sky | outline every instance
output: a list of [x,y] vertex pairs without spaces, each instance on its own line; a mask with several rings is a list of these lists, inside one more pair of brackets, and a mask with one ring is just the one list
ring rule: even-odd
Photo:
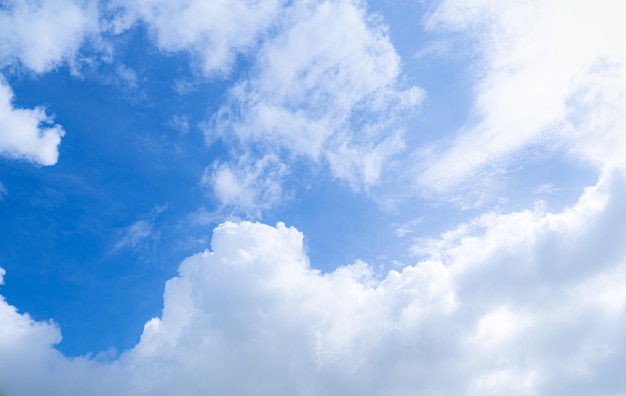
[[0,393],[4,395],[346,395],[624,395],[626,391],[626,191],[626,5],[618,0],[430,0],[215,0],[0,0]]

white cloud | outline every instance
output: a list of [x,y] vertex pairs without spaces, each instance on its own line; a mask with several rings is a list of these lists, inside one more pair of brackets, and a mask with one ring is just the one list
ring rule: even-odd
[[217,1],[187,0],[174,2],[161,0],[135,0],[131,1],[116,2],[123,12],[114,23],[119,31],[126,29],[137,20],[145,22],[160,49],[167,52],[187,51],[198,59],[201,70],[208,74],[229,72],[237,54],[247,52],[271,24],[285,1],[281,0],[258,1],[254,0],[225,0]]
[[626,357],[626,294],[622,285],[626,277],[625,213],[621,207],[626,195],[626,176],[621,172],[605,173],[597,185],[587,189],[576,204],[560,213],[547,213],[541,210],[484,215],[442,236],[433,246],[428,259],[378,278],[368,265],[360,261],[325,274],[311,268],[303,247],[303,234],[280,223],[275,227],[247,222],[222,224],[213,231],[211,250],[194,255],[180,264],[179,275],[166,283],[162,315],[147,322],[139,343],[112,363],[62,358],[50,347],[60,339],[56,326],[34,321],[0,301],[0,327],[11,338],[0,337],[0,363],[14,368],[14,361],[32,367],[28,374],[39,373],[37,381],[22,382],[14,369],[0,378],[18,394],[37,394],[22,389],[60,389],[57,394],[97,394],[102,383],[118,395],[145,395],[226,393],[285,394],[342,394],[398,395],[419,393],[448,395],[471,394],[491,395],[618,394],[623,390],[623,362]]
[[11,89],[0,76],[0,154],[9,158],[24,159],[44,165],[54,165],[58,159],[58,147],[65,132],[61,126],[52,123],[52,119],[41,106],[33,109],[13,108],[13,93]]
[[112,252],[127,248],[136,251],[145,247],[146,243],[154,240],[159,237],[159,233],[155,229],[155,220],[166,208],[166,206],[157,206],[151,213],[149,216],[138,220],[121,230],[121,235],[112,247]]
[[[479,16],[499,28],[506,27],[501,36],[485,35],[487,75],[479,87],[479,124],[470,126],[423,177],[436,187],[467,177],[472,171],[528,144],[549,126],[558,124],[553,136],[567,142],[566,147],[603,168],[598,184],[587,189],[576,204],[559,213],[548,213],[540,204],[532,211],[484,214],[418,247],[428,258],[379,278],[367,264],[358,261],[325,274],[310,267],[300,232],[281,223],[275,227],[247,222],[222,224],[214,230],[211,250],[196,254],[180,264],[179,275],[166,283],[162,316],[147,321],[138,344],[115,361],[65,357],[53,348],[62,335],[55,323],[35,321],[0,298],[0,392],[18,395],[145,395],[250,394],[487,395],[620,394],[623,390],[623,363],[626,359],[626,244],[626,218],[622,104],[624,88],[619,53],[606,55],[607,63],[596,63],[597,42],[582,25],[580,55],[554,45],[562,40],[548,33],[535,47],[527,32],[544,33],[545,15],[555,15],[551,3],[541,2],[537,18],[526,17],[533,2],[503,9],[487,1],[456,14],[458,3],[446,2],[437,17],[463,28]],[[397,91],[399,61],[382,28],[353,2],[330,2],[291,8],[285,31],[263,45],[258,72],[232,92],[236,106],[225,108],[216,122],[234,130],[240,140],[279,146],[293,156],[328,159],[335,176],[366,185],[377,182],[388,158],[403,147],[400,133],[390,135],[385,120],[359,121],[360,113],[375,115],[420,101],[420,90]],[[230,164],[216,163],[205,172],[203,183],[211,187],[223,206],[251,213],[280,199],[286,166],[276,154],[255,158],[247,154]],[[41,152],[43,110],[13,109],[9,86],[0,85],[1,120],[27,124],[31,140],[12,155],[54,164],[61,128],[51,151]],[[193,26],[158,25],[169,11],[165,4],[144,2],[137,5],[155,23],[156,34],[189,35],[189,41],[169,49],[203,51],[215,45]],[[549,52],[555,47],[579,68],[545,84],[546,96],[530,102],[540,84],[529,77],[552,76],[553,68],[564,66]],[[132,224],[115,246],[132,248],[151,236],[155,215]],[[205,69],[221,71],[244,38],[235,41]],[[184,3],[171,14],[182,15],[201,6]],[[510,142],[497,134],[513,126]],[[568,2],[574,12],[582,12],[582,4]],[[301,45],[313,36],[318,47]],[[487,155],[476,157],[479,142]],[[508,98],[510,90],[521,93],[519,98]],[[556,36],[573,32],[566,26]],[[618,26],[608,20],[606,30]]]
[[4,2],[0,10],[0,65],[4,66],[18,63],[36,72],[41,73],[49,70],[63,62],[73,60],[77,52],[87,36],[98,32],[98,16],[96,3],[91,1],[64,0],[22,1],[9,0]]
[[474,114],[448,147],[441,143],[426,159],[420,180],[421,186],[441,192],[493,168],[501,168],[520,155],[523,149],[536,144],[565,149],[597,166],[624,166],[624,151],[626,143],[623,132],[626,122],[622,109],[626,104],[626,51],[620,40],[626,35],[626,27],[622,22],[626,14],[626,8],[620,1],[574,2],[562,0],[505,2],[497,1],[467,1],[445,0],[428,21],[432,29],[463,31],[474,36],[482,59],[478,66],[482,73],[476,87]]
[[222,210],[227,209],[235,213],[241,213],[253,218],[259,216],[262,210],[268,209],[273,205],[285,198],[283,192],[282,181],[287,172],[287,167],[272,155],[267,155],[259,159],[255,159],[245,155],[238,159],[237,163],[233,165],[216,163],[206,169],[201,184],[212,191],[218,203]]
[[284,12],[279,24],[281,30],[261,44],[257,62],[249,79],[241,82],[230,90],[230,104],[221,108],[205,129],[208,139],[213,140],[216,134],[227,140],[234,134],[244,144],[260,144],[264,149],[278,153],[287,152],[284,162],[290,162],[293,157],[303,157],[313,161],[326,160],[334,176],[347,181],[354,189],[367,188],[379,182],[390,159],[404,148],[403,133],[396,120],[399,113],[413,108],[422,101],[424,93],[417,87],[400,88],[400,60],[388,36],[386,27],[375,17],[368,14],[360,1],[322,1],[296,2]]
[[[16,1],[10,0],[4,2],[0,8],[0,68],[13,67],[20,65],[39,74],[50,70],[64,62],[73,63],[79,50],[87,36],[98,34],[98,15],[95,2],[66,0],[54,1]],[[52,125],[52,118],[47,116],[42,106],[31,109],[18,109],[13,107],[13,91],[0,75],[0,154],[11,158],[24,159],[44,165],[54,165],[58,158],[58,146],[64,133],[63,129],[58,125]]]
[[143,220],[139,220],[124,229],[123,236],[113,245],[113,252],[127,247],[133,249],[137,247],[141,242],[151,237],[154,231],[153,221],[144,219]]
[[[302,250],[302,236],[293,229],[248,223],[227,223],[215,229],[211,252],[200,253],[181,265],[181,275],[167,286],[164,316],[148,323],[141,342],[128,356],[139,366],[139,355],[164,357],[160,351],[167,351],[162,367],[153,374],[154,381],[176,365],[173,378],[181,378],[187,384],[195,384],[188,394],[229,389],[242,392],[262,381],[265,392],[274,394],[286,391],[333,394],[338,386],[370,394],[401,394],[428,390],[446,394],[555,394],[615,393],[619,391],[619,368],[626,352],[622,338],[626,299],[620,283],[626,274],[625,249],[620,243],[624,235],[621,201],[624,197],[624,175],[618,174],[605,177],[598,186],[588,189],[575,206],[558,214],[535,211],[483,216],[454,232],[455,237],[444,237],[432,259],[390,274],[380,282],[363,262],[324,275],[310,268]],[[194,366],[211,368],[216,360],[227,373],[245,371],[248,379],[245,384],[234,383],[232,377],[222,372],[201,385]],[[278,381],[271,373],[281,373]]]

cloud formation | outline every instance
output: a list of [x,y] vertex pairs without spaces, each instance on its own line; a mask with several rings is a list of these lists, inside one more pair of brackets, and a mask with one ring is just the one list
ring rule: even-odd
[[[624,392],[623,363],[626,359],[626,227],[626,185],[623,46],[613,38],[622,36],[621,14],[603,3],[592,9],[581,2],[525,2],[505,7],[499,1],[461,2],[445,1],[431,19],[432,26],[476,30],[486,72],[477,86],[477,122],[464,128],[450,146],[435,152],[420,182],[429,188],[442,191],[548,135],[568,151],[595,164],[601,173],[597,185],[587,188],[575,204],[558,213],[547,212],[539,201],[534,209],[507,213],[487,212],[435,238],[419,241],[412,249],[423,257],[417,263],[381,274],[361,260],[324,274],[310,265],[300,232],[281,223],[275,226],[246,222],[220,224],[214,231],[210,249],[183,260],[177,276],[166,282],[161,315],[146,322],[139,343],[113,360],[105,356],[66,358],[53,347],[62,340],[60,328],[53,321],[37,321],[0,298],[0,391],[10,395],[196,395],[200,394],[391,395],[437,394],[442,395],[618,395]],[[227,72],[234,57],[266,33],[253,72],[230,91],[230,102],[219,111],[206,131],[209,139],[219,136],[242,146],[243,154],[230,163],[216,162],[205,170],[203,184],[211,186],[221,204],[248,213],[278,201],[282,193],[280,182],[293,158],[328,162],[332,173],[358,189],[378,183],[389,159],[405,147],[402,131],[395,122],[396,115],[418,104],[424,95],[418,87],[400,88],[400,62],[383,26],[356,1],[296,2],[288,7],[279,2],[165,2],[148,0],[129,3],[119,31],[138,20],[145,21],[163,51],[189,51],[199,58],[204,73]],[[49,120],[43,109],[14,109],[10,86],[0,83],[0,152],[46,165],[55,163],[63,130],[58,126],[41,127]],[[86,23],[76,16],[50,47],[26,46],[23,53],[4,45],[2,56],[39,72],[52,68],[78,48]],[[152,235],[155,215],[130,225],[114,249],[138,246]],[[7,9],[28,21],[54,3],[20,4]],[[85,9],[67,1],[53,4],[77,16]],[[282,29],[269,33],[268,26],[278,20]],[[418,220],[397,231],[406,236]],[[247,21],[241,36],[236,25]],[[6,274],[0,267],[0,285]]]
[[[224,223],[213,230],[212,250],[199,253],[182,262],[178,276],[166,282],[162,315],[147,322],[139,343],[116,360],[105,362],[83,358],[68,360],[51,348],[60,338],[56,325],[32,321],[2,300],[0,310],[3,335],[0,361],[13,368],[25,363],[40,371],[38,387],[48,381],[60,390],[58,394],[75,395],[78,388],[97,395],[102,382],[119,395],[148,395],[217,393],[294,394],[351,394],[396,395],[421,393],[482,395],[617,394],[623,390],[622,362],[626,359],[626,345],[623,338],[626,320],[626,277],[625,216],[620,204],[626,199],[626,175],[618,172],[604,175],[596,186],[588,188],[575,205],[559,213],[546,213],[542,208],[505,214],[488,213],[429,242],[424,248],[428,256],[417,263],[379,277],[368,265],[360,261],[325,274],[311,268],[303,246],[303,234],[280,223],[275,227],[252,222]],[[11,371],[0,370],[0,380],[17,395],[28,395],[30,387]]]
[[[66,62],[70,64],[74,63],[80,48],[88,36],[99,34],[97,6],[95,2],[67,0],[55,1],[10,1],[3,2],[0,8],[0,68],[24,68],[36,73],[44,73]],[[0,73],[0,155],[11,158],[28,160],[43,165],[55,165],[58,159],[58,147],[65,132],[60,125],[53,125],[52,120],[41,106],[31,109],[13,108],[13,91]]]
[[229,91],[229,104],[222,107],[205,128],[207,139],[212,141],[217,137],[230,141],[235,137],[245,150],[248,146],[262,147],[262,151],[275,153],[287,166],[297,157],[316,163],[322,161],[329,166],[334,177],[345,181],[355,190],[366,189],[379,182],[390,159],[404,149],[403,126],[398,121],[398,115],[415,108],[423,99],[424,93],[420,88],[413,86],[402,87],[400,80],[400,59],[389,38],[386,27],[374,16],[368,13],[361,1],[339,1],[317,2],[294,2],[281,14],[277,23],[282,29],[261,44],[255,65],[250,77],[240,82]]
[[88,35],[99,33],[97,5],[95,1],[71,0],[47,1],[22,1],[10,0],[4,1],[0,10],[0,66],[5,66],[17,63],[35,72],[40,73],[47,71],[66,61],[72,61]]
[[626,103],[626,51],[620,41],[626,34],[626,28],[622,22],[626,14],[626,9],[620,1],[583,2],[555,1],[525,1],[517,2],[444,0],[430,18],[427,25],[433,30],[462,32],[472,36],[482,59],[478,65],[479,80],[475,86],[476,96],[473,114],[450,145],[440,144],[425,160],[419,182],[423,188],[443,192],[473,177],[489,174],[493,169],[500,170],[524,154],[524,150],[537,145],[568,152],[599,167],[625,165],[622,153],[626,145],[623,131],[626,125],[622,109]]
[[13,92],[0,75],[0,155],[11,158],[28,160],[43,165],[54,165],[58,159],[58,147],[65,132],[61,126],[54,124],[52,117],[48,116],[44,108],[24,109],[13,107]]

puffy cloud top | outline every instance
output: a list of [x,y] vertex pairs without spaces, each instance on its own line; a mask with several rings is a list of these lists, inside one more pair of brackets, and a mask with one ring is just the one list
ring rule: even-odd
[[120,395],[144,395],[228,393],[326,395],[343,394],[399,395],[431,392],[444,395],[475,394],[619,394],[622,363],[626,356],[623,334],[626,321],[626,267],[623,229],[624,215],[620,205],[626,197],[624,174],[606,174],[597,186],[588,189],[576,205],[560,213],[546,213],[541,210],[483,216],[429,243],[430,258],[381,277],[362,261],[325,273],[311,268],[303,246],[303,234],[280,223],[275,227],[252,222],[225,223],[215,228],[211,249],[188,258],[180,265],[179,275],[166,283],[162,315],[147,322],[139,343],[113,362],[63,358],[51,346],[60,339],[57,328],[51,324],[35,322],[2,301],[0,307],[2,339],[0,380],[18,395],[36,394],[15,368],[26,364],[42,389],[54,384],[60,394],[101,394],[100,384]]

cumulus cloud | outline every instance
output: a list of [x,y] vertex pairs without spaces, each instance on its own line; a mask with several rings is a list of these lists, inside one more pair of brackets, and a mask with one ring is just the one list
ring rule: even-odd
[[[183,260],[177,276],[166,283],[162,316],[147,321],[138,344],[115,361],[100,362],[84,358],[71,360],[58,355],[51,346],[60,339],[54,324],[37,322],[0,301],[1,329],[14,338],[1,337],[0,361],[10,368],[17,359],[42,374],[28,384],[0,369],[0,378],[18,394],[31,394],[20,388],[49,383],[64,389],[66,395],[95,392],[103,382],[119,395],[192,395],[208,393],[402,395],[406,394],[483,395],[619,394],[623,389],[623,362],[626,357],[626,293],[623,287],[626,277],[625,214],[621,207],[626,195],[626,177],[623,172],[605,173],[597,185],[587,189],[575,205],[559,213],[546,212],[539,206],[533,210],[503,214],[487,213],[429,242],[425,248],[427,257],[415,264],[379,277],[367,264],[358,261],[325,274],[311,267],[304,250],[302,233],[279,222],[276,227],[248,222],[220,224],[214,231],[210,249]],[[69,383],[57,383],[55,377],[65,378]],[[14,353],[22,348],[33,353]]]
[[451,143],[436,146],[424,162],[419,184],[434,191],[444,191],[470,178],[495,168],[500,170],[534,144],[565,150],[598,166],[624,166],[624,156],[620,154],[626,147],[626,138],[623,132],[626,122],[622,109],[626,104],[626,51],[620,41],[626,34],[626,28],[622,22],[626,14],[626,9],[620,1],[572,2],[563,0],[506,2],[444,0],[428,21],[430,29],[468,33],[474,37],[481,60],[478,67],[480,77],[475,87],[476,95],[473,115]]
[[54,165],[58,159],[58,147],[65,132],[61,126],[53,124],[53,118],[47,115],[44,108],[24,109],[13,107],[13,93],[11,89],[0,76],[0,155],[12,158],[28,160],[43,165]]

